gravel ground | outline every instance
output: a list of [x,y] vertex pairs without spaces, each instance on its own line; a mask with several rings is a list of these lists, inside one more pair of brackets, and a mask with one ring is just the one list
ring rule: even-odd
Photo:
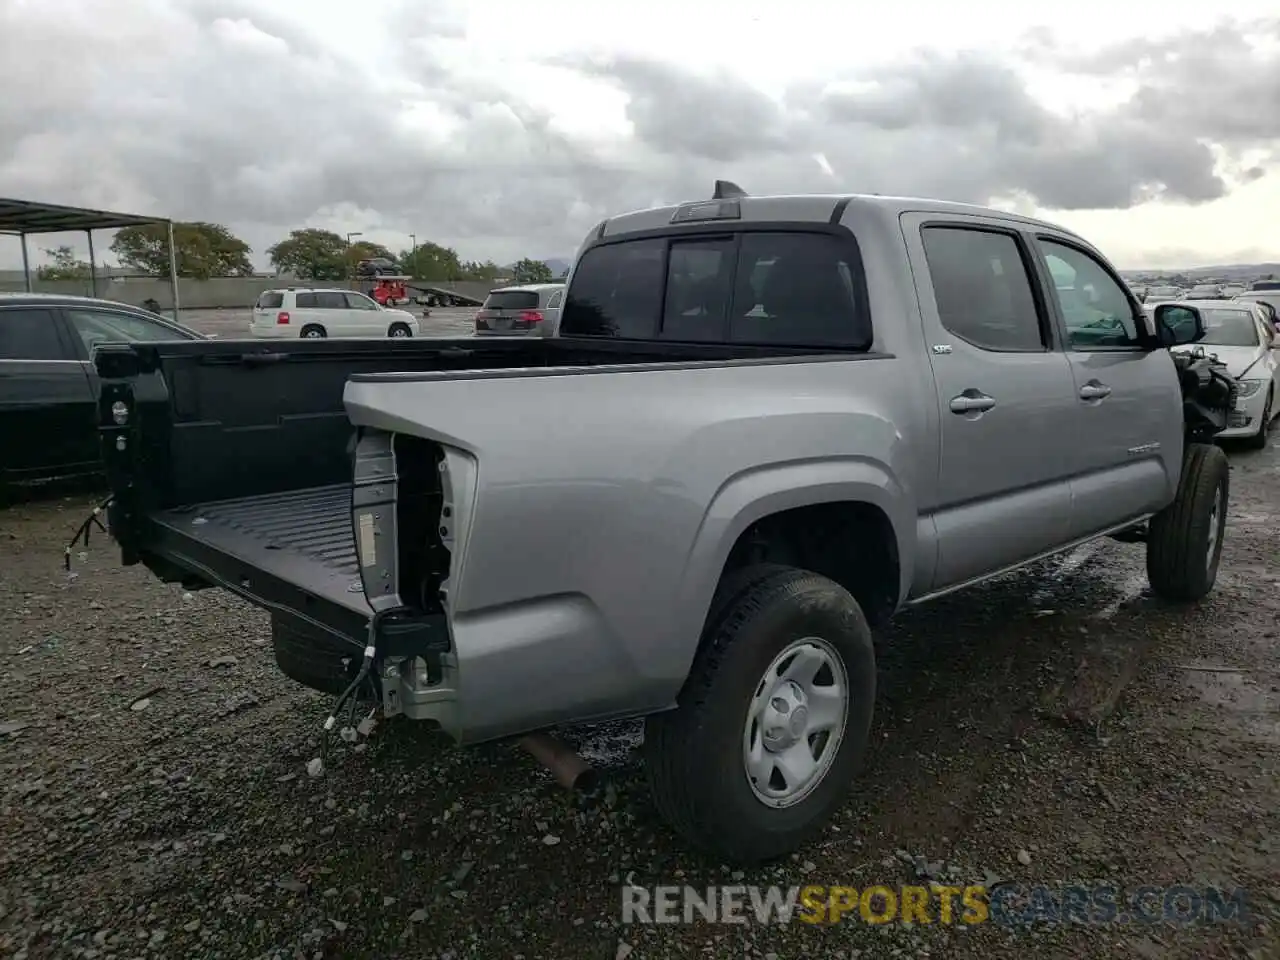
[[[294,686],[274,670],[266,616],[217,589],[188,594],[139,568],[122,568],[110,543],[96,538],[70,578],[62,569],[62,547],[93,501],[86,493],[53,492],[0,513],[0,681],[10,694],[0,713],[0,956],[18,958],[547,958],[1049,957],[1280,958],[1280,664],[1276,626],[1280,612],[1280,450],[1258,454],[1233,451],[1233,499],[1222,569],[1215,593],[1195,610],[1165,608],[1144,593],[1141,547],[1105,542],[901,617],[881,640],[880,702],[867,769],[830,832],[789,862],[744,874],[684,852],[655,818],[634,753],[640,729],[627,723],[577,733],[579,747],[604,772],[604,789],[589,798],[564,794],[528,756],[506,744],[459,751],[405,722],[389,722],[358,746],[334,743],[322,776],[308,775],[330,700]],[[622,925],[620,883],[904,884],[922,874],[965,882],[1105,880],[1123,886],[1190,883],[1248,888],[1250,922],[1186,927],[1041,925],[1019,930],[998,926],[630,925]]]

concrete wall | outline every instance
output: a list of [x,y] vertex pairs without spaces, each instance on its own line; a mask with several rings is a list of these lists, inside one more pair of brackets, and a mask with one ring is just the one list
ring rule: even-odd
[[[251,308],[262,291],[289,285],[304,286],[305,284],[280,278],[218,278],[207,280],[179,279],[180,307],[191,309]],[[151,279],[104,280],[99,279],[97,297],[137,305],[149,299],[157,301],[164,310],[172,307],[169,280]],[[32,289],[37,292],[82,296],[91,296],[90,281],[41,281],[33,277]],[[490,289],[498,284],[467,282],[453,283],[431,283],[430,286],[482,300]],[[21,278],[14,280],[0,280],[0,292],[22,292],[25,288]]]

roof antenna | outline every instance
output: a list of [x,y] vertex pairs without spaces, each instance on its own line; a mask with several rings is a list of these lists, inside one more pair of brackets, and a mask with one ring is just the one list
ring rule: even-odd
[[749,196],[744,190],[733,182],[725,180],[716,180],[712,199],[718,200],[722,199],[741,198]]

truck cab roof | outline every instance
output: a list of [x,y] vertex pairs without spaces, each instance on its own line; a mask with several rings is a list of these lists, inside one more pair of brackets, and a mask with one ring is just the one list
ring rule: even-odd
[[597,242],[626,235],[668,229],[686,224],[761,222],[792,223],[839,223],[850,211],[884,219],[896,219],[904,213],[930,213],[994,217],[1033,227],[1040,227],[1076,236],[1059,225],[996,208],[952,201],[867,194],[808,194],[803,195],[737,196],[673,204],[628,212],[607,219],[597,227],[591,239]]

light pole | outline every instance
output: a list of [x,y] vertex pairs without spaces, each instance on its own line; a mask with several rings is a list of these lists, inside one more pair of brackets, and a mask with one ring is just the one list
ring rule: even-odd
[[349,281],[353,278],[355,272],[356,264],[350,255],[351,241],[353,237],[359,237],[363,235],[362,232],[348,232],[346,235],[347,259],[349,275]]
[[411,272],[416,266],[416,234],[411,233],[409,234],[411,241],[410,268]]

